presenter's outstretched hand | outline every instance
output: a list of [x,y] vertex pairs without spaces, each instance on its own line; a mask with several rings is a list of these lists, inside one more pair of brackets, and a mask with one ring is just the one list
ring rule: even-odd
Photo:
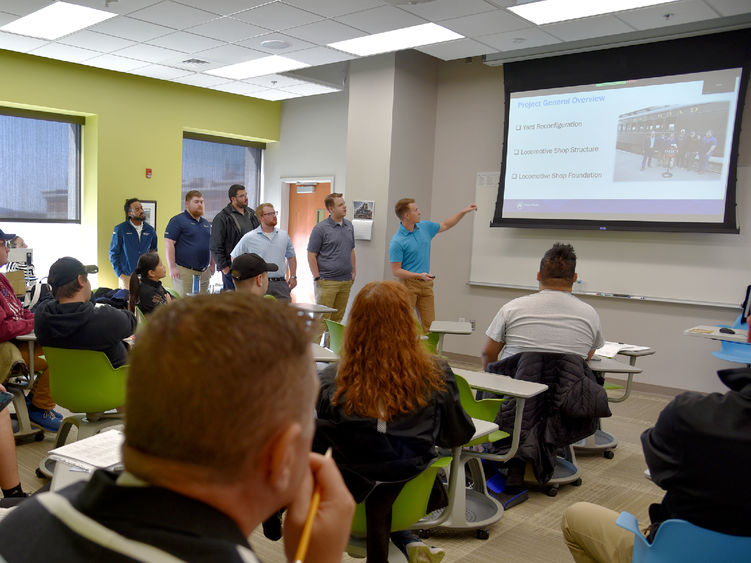
[[463,211],[465,214],[470,212],[473,211],[477,211],[478,208],[476,204],[474,203],[472,203],[468,205]]
[[310,453],[310,470],[301,483],[297,497],[289,506],[284,522],[283,538],[288,561],[293,561],[311,501],[315,484],[320,485],[320,505],[314,521],[309,547],[304,563],[329,563],[340,562],[349,537],[355,506],[354,500],[348,490],[334,461],[316,453]]

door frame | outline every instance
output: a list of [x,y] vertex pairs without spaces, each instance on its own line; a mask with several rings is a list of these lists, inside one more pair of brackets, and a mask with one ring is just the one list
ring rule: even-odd
[[[331,189],[331,193],[335,192],[335,176],[319,175],[321,176],[299,176],[281,177],[281,207],[284,208],[288,207],[290,185],[293,184],[308,182],[324,183],[326,182],[330,183]],[[288,231],[289,213],[283,213],[279,224],[280,228]]]

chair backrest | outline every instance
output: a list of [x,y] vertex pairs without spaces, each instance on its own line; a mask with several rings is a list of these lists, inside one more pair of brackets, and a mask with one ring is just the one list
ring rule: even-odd
[[329,347],[335,354],[339,354],[343,341],[344,329],[344,325],[338,322],[328,319],[324,319],[329,335]]
[[615,523],[635,534],[633,563],[702,563],[709,562],[736,563],[747,562],[751,557],[751,537],[734,536],[702,528],[684,520],[672,519],[663,522],[658,529],[653,542],[650,544],[639,530],[635,516],[627,512],[622,512]]
[[125,402],[125,394],[127,374],[127,366],[113,368],[106,354],[98,351],[66,349],[44,346],[44,355],[49,367],[51,393],[55,401],[66,409],[75,412],[101,412],[122,406]]
[[170,294],[173,299],[180,299],[181,295],[175,290],[171,288],[165,287],[166,292]]
[[[429,353],[433,355],[437,355],[438,344],[440,337],[440,333],[431,332],[427,332],[425,339],[422,339],[421,342],[424,347]],[[420,334],[422,333],[422,329],[420,327]]]
[[[394,502],[392,506],[392,514],[391,531],[397,531],[408,529],[426,515],[428,502],[438,470],[449,466],[451,461],[450,456],[437,459],[423,472],[406,483]],[[352,524],[352,535],[364,537],[367,531],[365,511],[365,502],[357,504]]]
[[465,411],[473,418],[484,420],[491,422],[495,421],[497,414],[505,400],[500,398],[496,399],[476,399],[471,388],[466,380],[456,373],[455,378],[459,392],[461,404]]

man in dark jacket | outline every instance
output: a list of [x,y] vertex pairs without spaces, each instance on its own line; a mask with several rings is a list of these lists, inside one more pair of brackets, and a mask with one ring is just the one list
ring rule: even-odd
[[[746,485],[748,469],[751,465],[751,368],[737,368],[718,371],[719,378],[731,389],[726,394],[687,392],[680,394],[662,411],[654,427],[646,430],[641,437],[645,458],[653,481],[667,491],[661,503],[651,505],[649,512],[651,524],[648,536],[653,537],[660,523],[671,518],[683,519],[701,527],[732,535],[751,536],[751,491]],[[577,503],[567,508],[561,523],[565,539],[576,562],[609,561],[631,561],[634,535],[614,524],[619,512],[589,503]]]
[[132,313],[106,305],[95,306],[91,301],[91,286],[86,274],[98,272],[97,266],[85,266],[75,258],[65,257],[56,261],[49,270],[48,279],[54,298],[46,301],[39,306],[34,316],[34,327],[39,345],[73,349],[93,350],[105,352],[114,368],[127,363],[127,345],[122,341],[134,332],[136,320]]
[[229,188],[228,193],[230,203],[215,216],[212,225],[210,248],[218,268],[222,273],[225,290],[235,288],[230,271],[232,260],[230,254],[244,234],[253,230],[260,225],[259,221],[254,212],[248,208],[248,199],[247,192],[244,186],[235,183]]

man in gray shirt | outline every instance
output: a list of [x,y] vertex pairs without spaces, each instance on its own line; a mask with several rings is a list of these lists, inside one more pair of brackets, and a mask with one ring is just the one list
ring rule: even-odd
[[486,332],[487,338],[482,353],[483,367],[497,360],[502,351],[501,359],[526,351],[570,353],[589,359],[597,348],[604,344],[599,316],[594,308],[572,295],[572,289],[577,277],[576,270],[576,256],[572,245],[556,243],[542,258],[538,274],[539,292],[512,300],[502,307]]
[[314,341],[319,342],[324,328],[324,319],[328,318],[340,323],[345,312],[356,271],[354,232],[352,223],[346,219],[346,203],[341,193],[330,193],[323,202],[330,214],[328,218],[315,226],[310,236],[307,250],[309,266],[314,279],[316,300],[318,304],[334,308],[336,312],[324,314],[319,327],[314,336]]

